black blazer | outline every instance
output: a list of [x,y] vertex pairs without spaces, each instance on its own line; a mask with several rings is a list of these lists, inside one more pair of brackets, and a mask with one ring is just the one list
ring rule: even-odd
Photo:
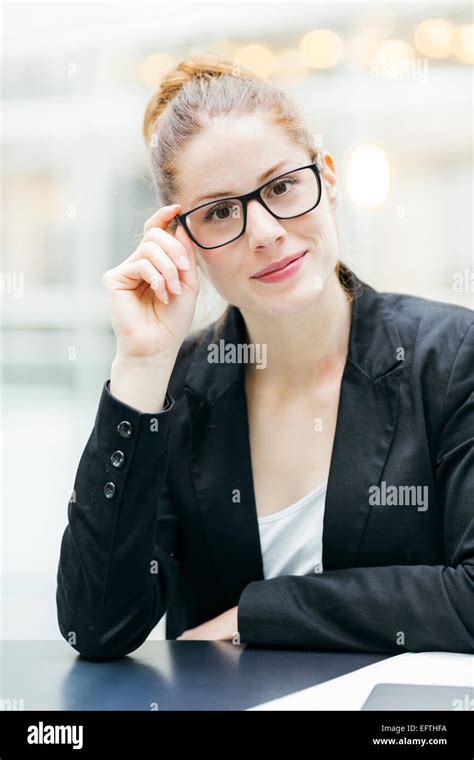
[[[186,338],[180,350],[169,385],[163,412],[153,415],[136,410],[112,396],[105,381],[95,422],[79,463],[61,547],[57,579],[57,607],[60,632],[75,649],[90,659],[109,659],[136,650],[167,611],[166,636],[171,639],[238,604],[238,627],[241,643],[304,648],[391,652],[434,650],[474,653],[474,313],[466,308],[403,294],[378,292],[349,270],[349,282],[355,290],[348,356],[344,370],[326,498],[323,532],[323,573],[264,579],[252,478],[243,364],[209,364],[207,345],[215,340],[214,324]],[[428,488],[428,509],[415,500],[388,506],[373,504],[373,485]],[[219,338],[228,343],[249,342],[240,310],[232,305]],[[240,504],[231,497],[240,490]]]

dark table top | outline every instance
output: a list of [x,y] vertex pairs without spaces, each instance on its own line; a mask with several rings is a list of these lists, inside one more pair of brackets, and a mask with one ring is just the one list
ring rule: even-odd
[[243,710],[340,676],[384,659],[390,655],[253,647],[243,644],[236,646],[230,641],[203,641],[149,640],[128,656],[107,662],[92,662],[84,659],[64,641],[18,641],[0,641],[1,668],[0,673],[0,700],[18,700],[16,709],[39,710]]

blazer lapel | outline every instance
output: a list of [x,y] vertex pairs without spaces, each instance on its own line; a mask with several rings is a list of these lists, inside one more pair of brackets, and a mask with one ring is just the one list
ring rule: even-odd
[[[236,605],[242,591],[249,582],[264,578],[252,474],[243,363],[210,364],[208,346],[223,341],[222,346],[249,343],[243,317],[237,307],[231,306],[227,311],[221,335],[216,336],[214,324],[205,329],[188,369],[185,385],[190,414],[192,474],[217,583],[220,587],[222,609]],[[380,294],[348,270],[348,282],[354,291],[348,355],[342,379],[337,422],[326,496],[323,539],[323,570],[355,566],[370,508],[368,488],[379,482],[395,428],[399,387],[403,369],[403,361],[399,355],[401,343],[392,314]]]
[[190,411],[191,435],[192,471],[197,499],[208,541],[208,547],[214,568],[216,583],[220,585],[222,609],[236,605],[244,587],[253,580],[263,579],[263,567],[252,476],[246,396],[244,382],[244,363],[214,364],[208,362],[208,346],[222,340],[228,345],[248,342],[243,318],[239,310],[232,306],[222,333],[216,341],[212,325],[206,329],[188,371],[185,387]]
[[328,570],[356,566],[364,532],[371,508],[369,501],[369,487],[379,484],[395,429],[400,384],[404,368],[403,349],[393,316],[380,294],[363,282],[363,290],[353,303],[351,331],[348,356],[342,379],[337,421],[329,474],[323,528],[323,570]]

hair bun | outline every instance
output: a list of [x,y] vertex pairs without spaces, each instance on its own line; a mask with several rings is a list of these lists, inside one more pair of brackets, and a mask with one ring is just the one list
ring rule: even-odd
[[176,66],[167,71],[159,83],[157,88],[148,101],[145,112],[143,124],[143,133],[147,142],[150,142],[157,119],[166,108],[168,104],[178,93],[186,83],[196,78],[209,79],[220,75],[241,76],[257,78],[256,74],[231,60],[211,52],[204,52],[184,59]]

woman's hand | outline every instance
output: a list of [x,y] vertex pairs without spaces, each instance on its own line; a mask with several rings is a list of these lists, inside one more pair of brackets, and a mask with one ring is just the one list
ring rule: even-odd
[[237,634],[238,619],[237,615],[238,607],[237,605],[216,617],[194,628],[184,631],[181,635],[177,637],[177,640],[232,640]]
[[[105,272],[102,282],[106,288],[111,321],[117,340],[117,355],[124,362],[148,362],[176,356],[190,328],[194,313],[199,286],[195,253],[193,244],[182,227],[178,226],[174,235],[166,231],[171,219],[181,212],[181,206],[177,205],[161,207],[144,225],[144,236],[137,248],[123,263]],[[181,295],[176,292],[176,282],[181,290]]]

